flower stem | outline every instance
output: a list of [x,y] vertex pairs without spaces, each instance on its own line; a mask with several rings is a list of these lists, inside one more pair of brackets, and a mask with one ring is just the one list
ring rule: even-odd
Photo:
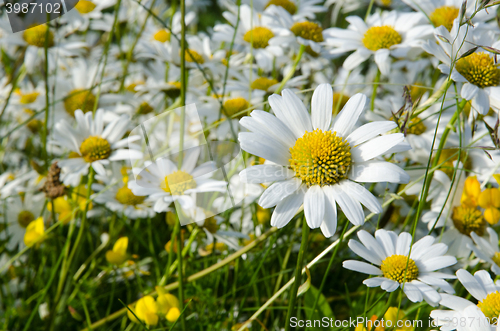
[[374,108],[377,91],[379,85],[381,73],[380,69],[377,69],[377,73],[373,83],[373,87],[372,94],[370,102],[370,110],[374,112]]
[[299,52],[296,58],[292,68],[287,74],[282,81],[280,85],[276,91],[273,93],[279,94],[287,82],[292,78],[295,73],[297,67],[302,57],[306,47],[305,45],[301,45],[300,48]]
[[[175,231],[177,236],[177,249],[178,273],[179,290],[178,292],[180,306],[178,310],[183,311],[184,299],[184,287],[182,257],[182,237],[180,229],[180,221],[177,221],[175,225],[177,231],[173,230]],[[186,330],[185,319],[185,315],[181,313],[180,317],[182,330]]]
[[309,227],[304,216],[303,220],[302,231],[302,239],[297,261],[295,273],[295,281],[292,288],[290,292],[288,310],[287,312],[285,331],[290,331],[291,325],[289,322],[295,312],[295,305],[297,298],[297,293],[301,282],[300,281],[302,273],[302,267],[304,255],[306,248],[308,239],[309,231]]

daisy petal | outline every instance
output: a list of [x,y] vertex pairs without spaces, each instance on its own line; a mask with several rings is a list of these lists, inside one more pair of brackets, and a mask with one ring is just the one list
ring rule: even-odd
[[336,116],[335,121],[333,125],[332,131],[336,131],[339,136],[343,137],[347,137],[351,133],[352,129],[356,123],[365,106],[366,100],[366,95],[359,93],[350,98],[339,114]]
[[272,215],[271,220],[271,225],[276,227],[281,228],[287,225],[294,216],[299,208],[303,204],[304,196],[303,190],[299,189],[293,194],[285,198],[279,202]]
[[370,275],[383,275],[382,271],[378,268],[365,262],[358,261],[352,260],[347,260],[343,262],[343,267],[347,269]]
[[332,87],[328,84],[320,84],[315,90],[312,97],[311,106],[311,114],[313,129],[319,129],[325,131],[327,131],[330,127],[332,117],[333,97],[333,92]]
[[312,185],[307,191],[304,198],[304,211],[306,219],[308,225],[311,229],[318,228],[321,224],[323,220],[325,211],[325,199],[323,191],[319,185]]
[[471,295],[479,301],[485,300],[487,293],[482,284],[478,282],[479,281],[467,271],[463,269],[461,269],[456,272],[456,274],[459,280]]

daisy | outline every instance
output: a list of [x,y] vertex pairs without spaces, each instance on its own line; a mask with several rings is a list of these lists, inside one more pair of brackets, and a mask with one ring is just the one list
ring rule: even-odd
[[[480,114],[487,115],[491,105],[500,110],[500,70],[495,60],[495,56],[476,47],[476,45],[486,46],[496,48],[500,47],[500,41],[495,42],[496,38],[493,32],[482,29],[483,25],[478,24],[476,27],[469,27],[467,24],[460,26],[457,18],[449,32],[444,26],[437,27],[434,33],[436,41],[429,41],[421,47],[426,51],[433,55],[442,62],[438,67],[444,74],[449,75],[451,70],[451,79],[456,82],[463,83],[461,90],[461,97],[471,102],[471,107]],[[450,68],[455,61],[453,69]]]
[[254,0],[253,3],[254,8],[258,11],[262,12],[269,7],[274,6],[280,7],[286,10],[295,19],[314,19],[317,13],[325,12],[327,7],[321,5],[322,0],[307,0],[303,1],[293,0]]
[[65,185],[77,186],[81,176],[87,174],[90,166],[92,166],[96,173],[102,176],[106,175],[104,167],[112,161],[123,160],[134,160],[142,157],[142,153],[137,150],[125,148],[131,140],[133,141],[139,137],[132,136],[122,139],[128,128],[129,121],[126,115],[114,120],[104,127],[103,114],[103,110],[97,110],[94,119],[91,111],[85,114],[80,110],[75,110],[75,117],[77,125],[74,129],[66,120],[62,120],[55,125],[55,129],[52,144],[58,145],[71,151],[69,159],[60,160],[58,164],[61,168],[63,173],[62,178]]
[[[473,275],[463,269],[456,271],[457,278],[466,289],[478,302],[477,304],[463,298],[452,295],[445,294],[441,294],[442,298],[439,304],[452,310],[433,310],[430,315],[434,320],[437,325],[447,325],[441,330],[478,331],[497,331],[496,325],[500,312],[498,303],[500,300],[500,286],[494,283],[490,275],[487,271],[483,270],[478,271]],[[467,328],[457,322],[463,318],[467,321]]]
[[489,241],[479,236],[474,232],[471,233],[471,236],[475,244],[470,246],[470,248],[474,253],[478,257],[482,260],[490,264],[491,264],[491,269],[496,275],[500,275],[500,256],[499,239],[497,234],[491,227],[486,229],[489,235]]
[[148,200],[154,202],[154,210],[156,213],[167,211],[172,202],[177,203],[179,207],[193,219],[197,221],[205,219],[205,214],[196,208],[196,194],[206,192],[226,192],[226,182],[208,178],[216,168],[214,162],[207,162],[196,167],[200,150],[199,147],[184,151],[184,157],[182,165],[179,170],[177,165],[167,158],[160,158],[153,162],[147,161],[144,163],[146,167],[140,170],[135,170],[136,176],[136,180],[129,181],[128,186],[131,190],[133,194],[139,197],[146,196]]
[[381,229],[375,232],[375,237],[363,230],[358,231],[357,235],[361,242],[350,240],[348,244],[351,250],[372,264],[354,260],[343,261],[344,268],[371,275],[377,275],[378,277],[366,279],[363,283],[369,287],[380,287],[389,292],[393,292],[400,286],[411,302],[419,302],[423,300],[435,307],[442,298],[435,288],[440,288],[448,293],[454,293],[453,287],[444,280],[456,277],[448,274],[436,271],[453,265],[457,262],[454,256],[444,255],[449,247],[442,243],[435,243],[435,238],[427,235],[412,245],[412,236],[405,231],[398,235],[394,232]]
[[432,33],[432,28],[421,24],[425,19],[421,13],[399,13],[395,11],[390,12],[376,13],[370,16],[366,23],[359,17],[355,16],[350,16],[345,19],[350,23],[348,29],[332,28],[328,29],[323,32],[325,39],[325,47],[331,47],[329,54],[334,55],[341,54],[355,50],[344,62],[343,67],[348,70],[352,70],[368,59],[372,54],[379,69],[383,75],[389,74],[391,65],[391,60],[390,56],[399,57],[405,57],[412,48],[420,47],[424,38]]
[[254,166],[244,170],[239,174],[246,183],[275,183],[268,187],[259,200],[259,204],[264,208],[276,207],[271,219],[271,226],[283,227],[289,222],[299,208],[303,204],[308,225],[312,228],[321,228],[326,237],[330,237],[335,233],[337,222],[337,202],[346,216],[354,225],[364,224],[364,216],[361,203],[374,213],[379,213],[383,210],[376,198],[366,189],[354,181],[365,182],[383,182],[408,183],[409,176],[395,164],[373,159],[379,156],[402,147],[404,135],[400,133],[378,136],[396,127],[396,123],[388,121],[369,123],[355,130],[354,126],[365,106],[366,98],[363,94],[355,94],[336,117],[332,120],[333,92],[329,84],[321,84],[316,88],[312,97],[311,114],[309,114],[301,100],[289,90],[284,90],[281,96],[275,94],[269,97],[269,102],[276,116],[259,110],[252,111],[251,117],[245,117],[239,122],[252,132],[239,133],[239,139],[242,149],[274,163]]

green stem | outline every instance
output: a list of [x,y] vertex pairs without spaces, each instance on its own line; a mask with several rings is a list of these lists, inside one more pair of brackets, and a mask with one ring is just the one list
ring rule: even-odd
[[295,312],[295,305],[297,298],[297,293],[301,282],[300,281],[302,273],[302,267],[304,255],[306,248],[308,239],[309,231],[309,227],[304,216],[303,220],[302,231],[302,239],[297,261],[295,273],[295,281],[289,295],[289,302],[286,320],[285,321],[286,325],[285,327],[285,331],[290,331],[291,325],[289,322]]
[[367,9],[367,11],[365,15],[365,21],[367,20],[370,14],[375,0],[371,0]]
[[[180,221],[178,221],[175,226],[177,227],[177,251],[178,271],[178,275],[179,289],[178,293],[180,308],[179,306],[180,311],[183,311],[184,301],[184,287],[182,257],[182,235],[180,229]],[[185,315],[181,313],[180,317],[182,330],[184,331],[186,330],[185,319]],[[180,3],[183,4],[184,0]]]
[[377,69],[377,73],[373,83],[373,88],[370,103],[370,109],[373,113],[374,110],[375,102],[377,91],[379,85],[381,73],[380,69]]
[[284,78],[277,90],[273,93],[279,94],[287,82],[292,78],[295,73],[297,67],[302,57],[306,47],[305,45],[301,45],[300,48],[299,52],[296,58],[292,68]]

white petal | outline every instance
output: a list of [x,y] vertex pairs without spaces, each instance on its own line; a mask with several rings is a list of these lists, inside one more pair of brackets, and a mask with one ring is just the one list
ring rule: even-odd
[[356,254],[366,260],[374,264],[381,265],[381,261],[382,261],[377,255],[367,249],[367,248],[357,241],[350,239],[348,243],[349,248]]
[[299,189],[293,194],[285,198],[279,202],[272,215],[271,220],[271,225],[276,227],[281,228],[287,225],[294,216],[303,203],[304,197],[303,190]]
[[452,256],[439,256],[430,259],[421,261],[422,265],[423,263],[423,268],[420,268],[422,272],[429,272],[448,267],[457,263],[456,257]]
[[306,131],[311,131],[313,130],[310,117],[302,101],[298,97],[297,95],[290,90],[286,89],[282,91],[282,96],[286,111],[285,115],[293,125],[292,131],[293,131],[301,137]]
[[373,213],[382,213],[382,207],[373,194],[361,185],[356,183],[349,180],[344,180],[339,183],[343,188],[344,192],[350,195],[353,199],[358,201],[361,203]]
[[335,200],[342,210],[350,222],[354,225],[364,225],[364,215],[363,210],[360,203],[342,190],[340,186],[334,185],[331,192]]
[[349,179],[359,182],[379,182],[402,183],[404,184],[409,182],[410,176],[402,169],[395,164],[383,161],[367,161],[369,162],[358,163],[353,165],[351,172],[349,174]]
[[337,136],[346,137],[350,134],[360,115],[364,109],[366,101],[366,95],[359,93],[349,99],[348,101],[341,111],[336,117],[333,126],[332,131],[337,132]]
[[472,108],[476,110],[479,114],[486,115],[488,112],[490,107],[489,98],[487,94],[483,89],[479,89],[476,96],[472,99],[471,104]]
[[395,247],[397,242],[397,236],[394,232],[390,232],[384,229],[380,229],[375,232],[375,238],[377,241],[383,248],[385,252],[385,256],[389,256],[397,254],[396,253]]
[[397,127],[396,123],[392,121],[377,121],[375,122],[371,122],[364,125],[355,130],[346,138],[350,145],[353,147],[373,138],[380,134],[384,133]]
[[456,274],[459,280],[471,295],[479,301],[485,300],[487,293],[483,286],[467,271],[463,269],[459,269]]
[[370,234],[366,231],[364,230],[360,230],[357,234],[358,237],[361,241],[364,246],[370,251],[371,251],[378,256],[380,260],[384,260],[387,256],[383,248],[377,240]]
[[474,276],[483,286],[485,289],[487,293],[493,293],[497,291],[497,288],[493,282],[490,275],[487,271],[483,270],[482,270],[475,272]]
[[288,148],[278,141],[266,141],[265,137],[261,135],[247,132],[239,133],[238,139],[239,139],[241,148],[249,153],[253,154],[278,164],[285,165],[289,165],[290,154]]
[[411,245],[412,237],[409,233],[405,232],[402,232],[399,236],[397,241],[396,248],[396,254],[401,255],[407,256],[409,252]]
[[465,299],[454,295],[442,294],[441,295],[441,299],[440,304],[446,307],[454,310],[461,311],[468,307],[469,306],[474,305],[473,303],[468,300]]
[[356,162],[364,162],[374,158],[387,152],[391,148],[404,141],[404,134],[400,133],[394,133],[374,138],[362,144],[351,149],[351,153],[352,159]]
[[423,296],[421,292],[418,287],[413,284],[409,283],[406,283],[404,286],[403,290],[404,292],[407,296],[410,301],[415,302],[420,302],[423,300]]
[[396,290],[399,286],[399,283],[395,281],[388,279],[387,279],[381,284],[381,288],[388,292],[392,292]]
[[389,49],[380,49],[375,52],[374,60],[380,70],[381,74],[385,76],[389,74],[390,70],[391,59],[390,58],[390,53]]
[[265,190],[259,200],[259,205],[263,208],[269,208],[274,206],[282,200],[297,191],[301,184],[301,180],[297,178],[293,178],[288,180],[274,183]]
[[366,49],[364,48],[360,48],[347,57],[343,64],[343,68],[350,71],[354,69],[370,57],[372,53]]
[[364,280],[363,283],[364,284],[368,287],[376,287],[380,286],[383,282],[387,280],[387,278],[381,277],[372,277],[374,278],[369,278]]
[[268,183],[276,181],[281,181],[289,179],[295,176],[295,172],[285,167],[278,165],[272,165],[264,164],[262,165],[258,165],[247,168],[241,171],[239,175],[242,181],[248,183],[256,184],[257,183]]
[[[441,297],[439,293],[433,288],[428,285],[421,282],[417,280],[415,280],[411,282],[411,284],[416,286],[422,294],[426,302],[433,306],[437,306],[437,305],[441,299]],[[406,283],[405,286],[406,288]]]
[[325,212],[325,199],[323,191],[319,185],[312,185],[307,191],[304,198],[304,211],[306,219],[308,226],[312,229],[319,227],[323,221],[324,216]]
[[347,269],[370,275],[383,275],[382,271],[378,268],[365,262],[358,261],[352,260],[347,260],[343,262],[343,267]]
[[325,212],[323,221],[321,225],[321,230],[324,236],[328,238],[334,235],[336,231],[337,225],[337,209],[335,200],[332,194],[331,195],[331,190],[330,186],[324,186],[323,191],[325,198]]
[[280,141],[286,146],[292,146],[296,143],[296,138],[287,126],[275,116],[269,113],[259,110],[254,110],[250,115],[252,117],[244,117],[240,120],[240,124],[251,131],[262,134],[264,136],[270,136],[275,139]]
[[313,129],[320,129],[324,131],[329,130],[332,118],[333,96],[333,92],[332,87],[328,84],[320,84],[315,90],[312,97],[311,106],[311,117],[312,121]]
[[477,86],[469,83],[465,83],[462,87],[461,92],[462,99],[463,98],[467,100],[471,100],[477,93],[479,89]]

